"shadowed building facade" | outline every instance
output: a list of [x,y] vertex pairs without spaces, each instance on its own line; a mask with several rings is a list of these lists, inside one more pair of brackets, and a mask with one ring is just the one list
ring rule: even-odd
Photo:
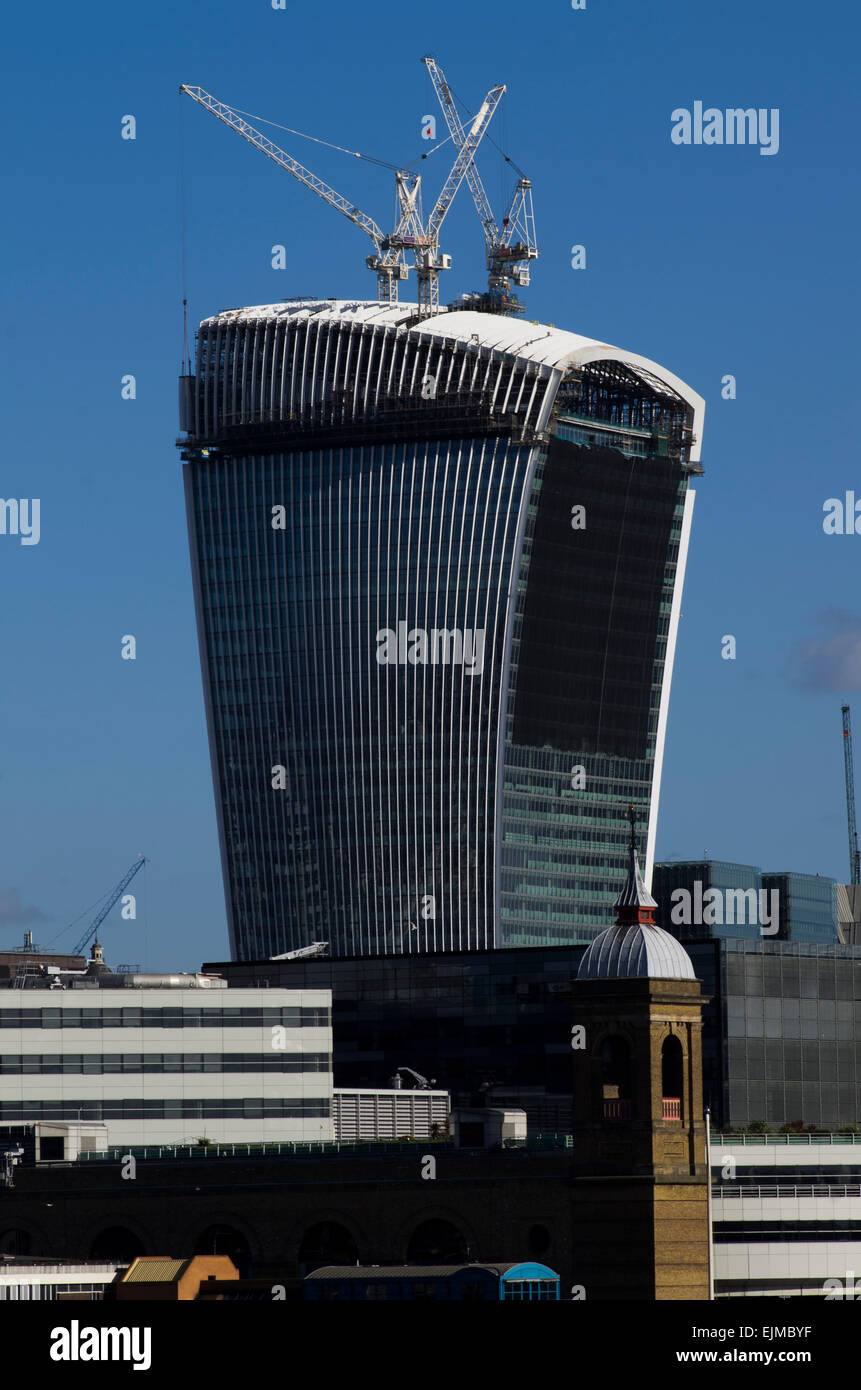
[[418,319],[415,305],[305,301],[226,311],[200,324],[195,374],[182,379],[183,458],[194,587],[232,955],[250,961],[325,939],[336,956],[589,942],[602,927],[626,871],[619,806],[633,802],[648,823],[647,877],[651,866],[669,691],[703,415],[703,399],[672,374],[644,357],[568,332],[468,309]]

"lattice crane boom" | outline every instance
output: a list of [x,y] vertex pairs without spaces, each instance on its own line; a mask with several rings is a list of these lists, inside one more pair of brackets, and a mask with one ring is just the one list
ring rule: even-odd
[[179,89],[217,117],[318,196],[366,232],[371,239],[377,252],[381,252],[383,233],[374,220],[364,213],[325,182],[259,132],[234,110],[199,87],[184,85]]
[[[459,151],[466,139],[466,135],[443,70],[432,56],[427,55],[422,60],[426,66],[439,102],[455,148]],[[484,231],[487,251],[499,240],[499,231],[477,166],[473,161],[464,172]]]
[[473,164],[477,150],[505,90],[505,86],[498,86],[489,91],[458,151],[455,161],[428,219],[425,241],[421,254],[416,253],[419,311],[422,315],[433,312],[439,308],[439,272],[450,267],[451,258],[439,255],[439,234],[442,223],[465,176]]
[[384,249],[385,237],[376,221],[266,137],[236,111],[201,88],[183,84],[180,89],[261,152],[355,225],[366,232],[374,247],[374,255],[368,258],[368,267],[377,271],[379,299],[388,301],[397,299],[397,280],[405,278],[406,268],[400,269],[399,262],[404,258]]
[[72,955],[81,955],[88,944],[95,936],[101,923],[107,916],[130,882],[147,861],[145,857],[139,856],[113,890],[108,899],[75,947]]
[[487,130],[498,105],[506,89],[503,84],[490,90],[475,116],[469,131],[459,149],[455,161],[428,220],[428,234],[434,238],[438,237],[439,230],[463,179],[473,164],[477,150]]
[[[489,287],[491,292],[508,289],[508,276],[520,287],[530,283],[529,262],[539,255],[535,231],[531,181],[523,176],[518,181],[500,231],[476,166],[471,161],[464,172],[484,233]],[[454,145],[459,151],[467,140],[451,91],[441,67],[431,55],[426,55],[423,60],[432,82]]]

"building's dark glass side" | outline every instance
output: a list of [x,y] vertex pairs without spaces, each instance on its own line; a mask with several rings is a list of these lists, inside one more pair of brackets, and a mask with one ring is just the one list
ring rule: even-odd
[[548,447],[539,458],[527,518],[511,644],[511,680],[505,736],[498,944],[516,946],[570,942],[572,910],[577,924],[576,940],[588,941],[606,926],[628,862],[624,807],[634,803],[642,826],[649,823],[654,797],[656,743],[689,474],[686,459],[692,412],[673,392],[612,362],[590,363],[558,392]]
[[[407,1065],[451,1091],[455,1104],[516,1104],[526,1109],[531,1130],[570,1132],[572,987],[585,946],[566,946],[413,957],[206,964],[244,986],[265,981],[289,988],[333,990],[333,1061],[336,1087],[386,1086],[397,1067]],[[830,1129],[861,1120],[861,947],[722,939],[686,945],[707,1000],[703,1013],[703,1086],[714,1129],[764,1122],[776,1127],[798,1121]]]
[[[554,438],[550,443],[539,492],[520,642],[513,739],[519,745],[560,748],[642,761],[648,752],[650,698],[671,528],[684,479],[680,469],[669,471],[666,460],[629,458],[616,450],[579,446]],[[584,528],[572,534],[572,498],[585,509]]]

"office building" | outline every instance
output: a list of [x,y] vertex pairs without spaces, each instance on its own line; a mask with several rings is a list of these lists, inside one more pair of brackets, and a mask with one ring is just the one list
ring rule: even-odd
[[549,326],[461,308],[419,319],[415,305],[308,300],[225,311],[200,324],[195,373],[181,380],[182,445],[193,579],[232,955],[253,960],[326,939],[334,955],[366,956],[589,942],[606,923],[627,868],[620,807],[633,803],[648,826],[645,877],[650,878],[671,678],[704,414],[703,399],[669,371],[640,355]]
[[777,892],[778,914],[778,939],[800,942],[836,943],[838,939],[837,882],[826,876],[789,872],[763,872],[762,885],[765,892]]
[[824,876],[792,872],[763,872],[758,866],[713,860],[657,862],[654,869],[653,889],[658,902],[657,919],[666,929],[685,942],[722,938],[754,940],[760,938],[829,944],[838,942],[837,881]]
[[205,976],[113,975],[97,972],[86,978],[69,977],[67,988],[0,989],[0,1126],[37,1125],[40,1159],[71,1156],[62,1123],[76,1122],[71,1135],[83,1150],[95,1152],[100,1142],[93,1134],[76,1137],[89,1123],[107,1126],[107,1145],[155,1145],[197,1141],[328,1140],[332,1138],[331,996],[327,991],[227,990],[224,981]]
[[[663,928],[685,942],[726,938],[758,940],[762,932],[760,919],[762,871],[756,866],[713,860],[655,863],[652,887],[657,903],[656,919]],[[766,904],[766,916],[770,900]]]
[[[406,957],[210,963],[204,969],[220,971],[231,983],[250,989],[267,980],[279,988],[332,990],[334,1075],[338,1087],[384,1086],[393,1070],[406,1063],[451,1092],[453,1108],[478,1102],[525,1109],[531,1132],[571,1132],[570,1066],[571,988],[585,947],[573,946]],[[757,938],[753,940],[717,939],[685,943],[704,994],[702,1046],[703,1092],[715,1124],[788,1123],[797,1120],[830,1128],[861,1120],[861,946]]]
[[826,1298],[836,1302],[859,1300],[861,1289],[861,1136],[824,1133],[804,1134],[744,1135],[714,1133],[711,1148],[714,1297]]

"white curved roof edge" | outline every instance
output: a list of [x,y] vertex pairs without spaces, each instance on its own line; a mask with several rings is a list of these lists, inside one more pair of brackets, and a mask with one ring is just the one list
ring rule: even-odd
[[[471,342],[477,337],[480,346],[515,355],[561,373],[569,368],[600,360],[612,360],[656,378],[683,399],[694,411],[693,428],[695,440],[690,449],[690,461],[699,461],[705,406],[705,399],[668,369],[645,356],[556,327],[468,309],[444,309],[436,315],[413,324],[411,333]],[[390,304],[367,300],[321,300],[309,299],[225,310],[202,321],[200,327],[214,327],[240,321],[287,317],[350,319],[355,322],[395,327],[417,316],[418,305],[406,302]]]

